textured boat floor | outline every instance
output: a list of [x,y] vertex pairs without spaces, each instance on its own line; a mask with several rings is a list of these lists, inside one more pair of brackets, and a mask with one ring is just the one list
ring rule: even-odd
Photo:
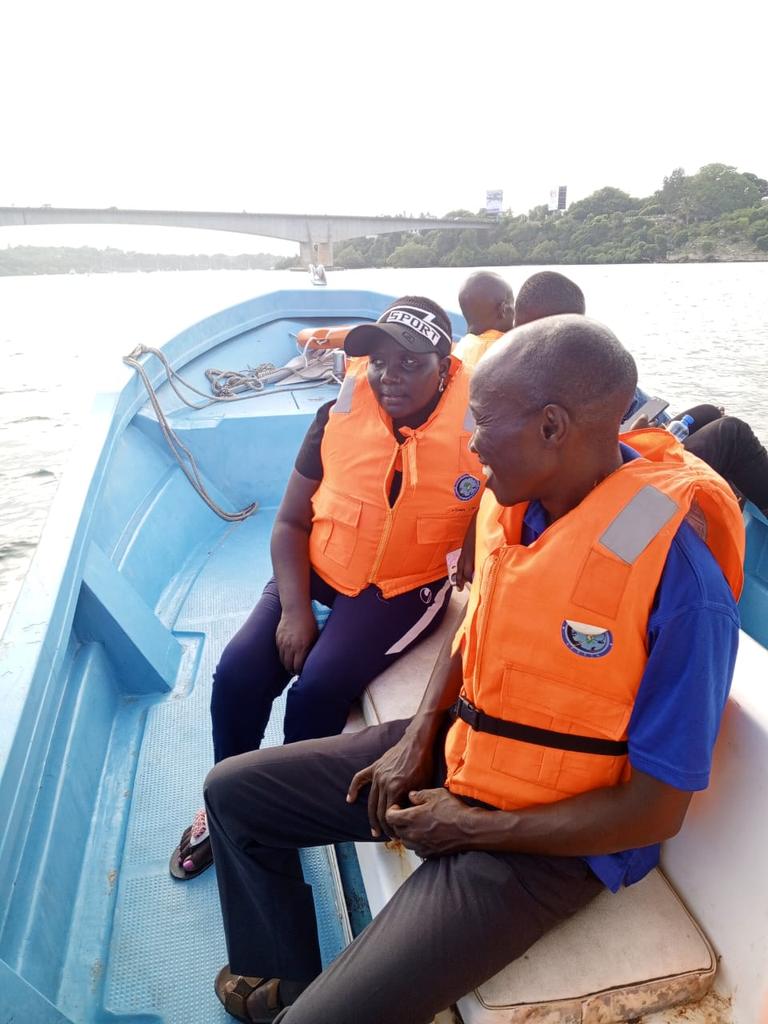
[[[103,1007],[109,1017],[116,1015],[125,1020],[174,1024],[193,1024],[232,1020],[219,1005],[212,988],[216,972],[227,960],[214,873],[211,869],[187,883],[172,879],[167,869],[170,854],[201,803],[201,784],[212,763],[209,711],[211,676],[222,649],[253,607],[269,574],[268,540],[273,513],[263,512],[227,532],[215,548],[183,601],[174,628],[202,646],[189,679],[181,679],[174,693],[149,709],[143,736],[119,876],[110,950],[104,969]],[[345,946],[347,924],[337,904],[337,891],[328,879],[328,853],[322,849],[302,853],[305,876],[313,883],[324,962],[329,962]],[[282,700],[275,707],[265,739],[267,746],[282,742]]]

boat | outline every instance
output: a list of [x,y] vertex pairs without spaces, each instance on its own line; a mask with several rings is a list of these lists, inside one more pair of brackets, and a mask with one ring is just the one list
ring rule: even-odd
[[327,285],[326,273],[323,264],[309,264],[308,268],[312,285],[321,286]]
[[[213,976],[226,958],[213,871],[181,885],[168,875],[168,855],[200,802],[201,783],[212,761],[208,714],[209,681],[220,650],[251,609],[270,571],[268,544],[272,521],[299,444],[318,406],[338,394],[339,355],[322,343],[335,328],[376,319],[392,298],[371,292],[306,288],[263,295],[209,317],[166,342],[161,353],[133,352],[121,391],[99,395],[60,489],[0,647],[3,708],[0,736],[0,1021],[39,1024],[229,1022],[213,991]],[[712,787],[695,798],[682,832],[664,846],[661,871],[617,895],[604,897],[536,944],[521,960],[439,1016],[469,1024],[600,1022],[643,1019],[648,1024],[755,1024],[768,992],[768,894],[762,878],[768,826],[757,802],[768,765],[768,522],[757,509],[747,506],[747,581],[741,606],[744,629],[734,685],[718,745]],[[303,869],[314,888],[323,960],[330,963],[418,862],[400,846],[368,845],[303,851]],[[443,634],[437,633],[372,684],[347,728],[411,712]],[[237,371],[222,402],[207,399],[223,368]],[[277,703],[265,742],[280,743],[282,706]],[[462,611],[458,594],[442,628],[444,634]],[[327,359],[321,373],[307,368],[314,357]],[[464,332],[464,320],[452,315],[455,336]]]

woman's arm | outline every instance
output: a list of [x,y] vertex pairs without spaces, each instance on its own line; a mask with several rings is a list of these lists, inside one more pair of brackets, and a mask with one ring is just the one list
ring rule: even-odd
[[319,481],[307,478],[294,470],[291,475],[273,527],[271,542],[271,553],[282,609],[282,616],[276,632],[276,641],[281,660],[286,669],[295,673],[300,672],[309,651],[317,638],[317,630],[311,608],[310,585],[309,536],[312,524],[312,510],[311,499],[319,485]]

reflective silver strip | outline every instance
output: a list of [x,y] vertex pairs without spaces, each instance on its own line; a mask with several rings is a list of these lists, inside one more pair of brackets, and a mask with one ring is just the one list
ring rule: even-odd
[[464,420],[462,430],[470,432],[474,432],[475,428],[475,423],[473,415],[469,406],[467,407]]
[[442,587],[435,596],[431,605],[409,630],[385,652],[385,657],[400,653],[417,638],[428,626],[450,597],[451,587],[450,581],[446,580]]
[[332,412],[345,414],[350,412],[352,407],[352,401],[357,378],[355,374],[345,376],[337,400],[332,408]]
[[600,538],[601,544],[628,564],[632,564],[658,533],[673,517],[678,510],[676,503],[664,493],[651,485],[646,485],[635,496],[616,517]]

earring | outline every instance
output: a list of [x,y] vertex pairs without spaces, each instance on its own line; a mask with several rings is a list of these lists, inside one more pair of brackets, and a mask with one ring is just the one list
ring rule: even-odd
[[445,391],[446,383],[445,377],[441,376],[440,378],[438,390],[441,393]]

